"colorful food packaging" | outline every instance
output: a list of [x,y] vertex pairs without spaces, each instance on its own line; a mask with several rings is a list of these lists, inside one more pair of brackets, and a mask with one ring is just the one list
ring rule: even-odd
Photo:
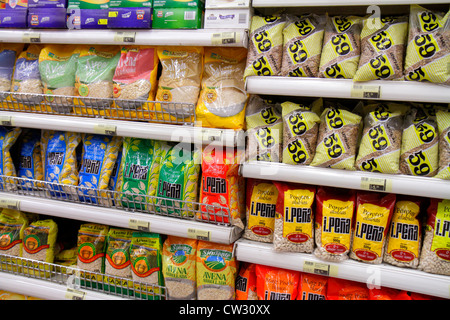
[[275,267],[260,265],[259,264],[255,266],[257,281],[257,290],[258,300],[296,300],[298,292],[298,287],[300,279],[300,272],[298,271],[289,270]]

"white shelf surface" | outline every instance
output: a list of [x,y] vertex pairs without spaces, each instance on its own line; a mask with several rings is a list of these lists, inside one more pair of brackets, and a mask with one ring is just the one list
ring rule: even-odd
[[244,146],[245,134],[243,130],[221,129],[196,127],[189,125],[181,125],[143,122],[137,121],[114,120],[97,118],[84,118],[71,116],[39,114],[20,112],[0,111],[0,117],[1,121],[11,122],[12,126],[40,129],[44,129],[70,131],[84,133],[101,133],[102,127],[116,132],[116,136],[130,137],[168,141],[229,146]]
[[348,260],[338,263],[333,263],[318,259],[313,254],[284,252],[275,251],[272,244],[253,241],[245,239],[241,239],[236,242],[235,246],[236,259],[240,261],[266,265],[276,267],[303,272],[305,262],[320,263],[330,266],[330,270],[334,270],[330,276],[364,283],[375,286],[382,286],[410,291],[450,299],[450,277],[446,276],[427,273],[418,270],[407,268],[402,268],[385,264],[376,265],[363,263],[358,261]]
[[290,182],[360,190],[369,190],[366,178],[368,178],[372,185],[386,185],[386,190],[378,190],[392,193],[435,198],[450,199],[450,180],[445,180],[436,178],[401,175],[395,175],[357,171],[352,171],[306,166],[298,166],[279,163],[261,162],[246,162],[241,167],[241,173],[244,177],[249,178]]
[[124,228],[138,229],[138,227],[134,228],[134,226],[144,226],[146,231],[188,238],[197,235],[203,235],[209,233],[209,241],[217,243],[231,244],[239,238],[242,231],[238,228],[233,226],[225,226],[204,222],[165,216],[154,214],[147,214],[128,211],[110,208],[98,207],[94,205],[87,205],[57,200],[46,199],[37,197],[25,196],[2,192],[0,192],[0,200],[6,203],[16,202],[15,208],[22,211],[89,222]]
[[270,0],[253,0],[251,5],[255,8],[262,7],[296,7],[319,6],[359,6],[382,5],[399,5],[422,4],[448,4],[448,0],[369,0],[348,0],[340,2],[335,1],[331,0],[283,0],[278,1]]
[[80,44],[133,45],[180,46],[220,46],[247,47],[248,38],[246,29],[205,29],[183,30],[159,30],[155,29],[145,30],[123,29],[93,30],[85,29],[81,30],[49,29],[16,29],[14,30],[0,30],[0,42],[21,43],[27,43],[32,42],[36,43],[57,44]]
[[427,83],[408,81],[386,81],[378,80],[363,82],[355,82],[351,79],[336,79],[314,78],[266,76],[252,76],[247,78],[246,83],[246,89],[248,94],[257,94],[287,96],[321,97],[325,98],[368,99],[362,97],[357,94],[357,90],[355,86],[363,86],[370,87],[370,91],[379,88],[380,96],[379,98],[370,97],[370,99],[378,100],[404,101],[417,102],[440,103],[450,103],[450,86],[446,86],[438,84]]

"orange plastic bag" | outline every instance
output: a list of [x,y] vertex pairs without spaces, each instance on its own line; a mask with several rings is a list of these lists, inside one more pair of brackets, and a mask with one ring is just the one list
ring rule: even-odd
[[354,281],[349,280],[330,277],[328,280],[327,293],[327,300],[369,300],[369,289],[366,284]]
[[240,269],[239,273],[236,279],[236,286],[235,284],[236,292],[236,297],[235,295],[236,300],[258,300],[256,289],[256,273],[255,268],[256,264],[243,262]]
[[328,277],[309,273],[301,273],[301,279],[298,287],[298,291],[297,300],[326,300],[327,289]]
[[268,266],[256,265],[257,289],[258,300],[295,300],[297,296],[300,276],[300,272]]
[[374,288],[369,290],[369,296],[370,300],[412,300],[411,298],[405,290],[400,290],[392,288],[381,287],[379,288]]

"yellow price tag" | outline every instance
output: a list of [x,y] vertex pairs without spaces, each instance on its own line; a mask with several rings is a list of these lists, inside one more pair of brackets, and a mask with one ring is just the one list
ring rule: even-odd
[[132,219],[129,219],[129,223],[128,224],[129,228],[138,230],[143,231],[150,232],[150,223],[151,222],[134,219],[130,218]]
[[13,126],[13,120],[12,116],[0,116],[0,124],[3,126]]
[[187,233],[187,237],[193,239],[201,240],[210,241],[211,237],[210,231],[200,230],[198,229],[188,228]]
[[388,192],[392,192],[392,180],[388,179],[379,178],[375,178],[361,177],[361,183],[360,185],[361,189],[366,190],[373,191]]
[[94,133],[97,134],[110,135],[115,136],[117,133],[117,128],[115,125],[101,124],[96,124],[94,127]]
[[202,140],[205,141],[222,141],[222,134],[223,134],[222,130],[210,129],[202,129]]
[[36,32],[24,32],[22,38],[22,42],[27,43],[40,43],[41,41],[40,37],[40,33]]
[[84,300],[85,298],[86,293],[82,291],[70,288],[68,288],[65,295],[65,298],[71,300]]
[[351,97],[354,98],[377,99],[381,99],[381,86],[377,85],[361,85],[353,84],[352,88],[351,89]]
[[3,208],[15,210],[20,210],[20,202],[19,200],[15,200],[11,199],[1,198],[0,201],[0,207]]
[[325,263],[314,262],[305,260],[303,266],[303,271],[306,272],[315,274],[320,275],[335,277],[338,275],[338,267],[334,265],[330,265]]
[[238,43],[240,40],[240,34],[236,32],[223,32],[221,33],[214,33],[212,34],[211,43],[212,46],[222,45],[226,45]]
[[116,33],[114,36],[114,40],[115,42],[128,43],[134,43],[135,41],[136,36],[136,32],[116,32]]

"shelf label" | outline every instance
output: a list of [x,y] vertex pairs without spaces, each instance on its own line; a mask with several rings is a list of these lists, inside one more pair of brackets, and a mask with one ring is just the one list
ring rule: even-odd
[[211,44],[214,46],[226,45],[233,44],[240,42],[240,34],[237,32],[223,32],[219,33],[213,33],[212,35]]
[[202,129],[202,141],[207,141],[211,142],[214,141],[222,141],[222,134],[223,134],[222,130],[214,129]]
[[146,221],[139,220],[131,218],[130,220],[129,218],[129,222],[128,224],[129,228],[134,229],[136,229],[142,231],[150,232],[150,222]]
[[129,43],[134,43],[135,41],[136,36],[136,32],[116,32],[114,36],[114,42]]
[[354,98],[380,99],[381,97],[381,86],[377,85],[361,85],[353,84],[352,88],[351,89],[351,97]]
[[0,124],[3,126],[13,126],[13,120],[12,116],[0,116]]
[[192,228],[188,228],[187,233],[187,237],[193,239],[208,241],[210,241],[211,237],[210,231],[196,229]]
[[94,133],[99,134],[115,136],[117,133],[117,128],[115,125],[101,124],[95,124],[94,129]]
[[338,275],[338,267],[333,265],[325,264],[327,263],[314,262],[305,260],[303,266],[303,270],[304,272],[313,273],[319,275],[321,275],[335,277]]
[[361,189],[366,190],[373,191],[388,192],[392,192],[392,179],[377,178],[361,177],[361,183],[360,185]]
[[3,208],[15,210],[20,210],[20,201],[18,200],[9,199],[5,198],[0,198],[0,208]]
[[70,288],[67,288],[66,295],[65,293],[65,298],[71,300],[84,300],[86,295],[86,293],[82,291]]
[[36,32],[24,32],[22,38],[22,42],[29,43],[40,43],[41,41],[40,37],[40,33]]

